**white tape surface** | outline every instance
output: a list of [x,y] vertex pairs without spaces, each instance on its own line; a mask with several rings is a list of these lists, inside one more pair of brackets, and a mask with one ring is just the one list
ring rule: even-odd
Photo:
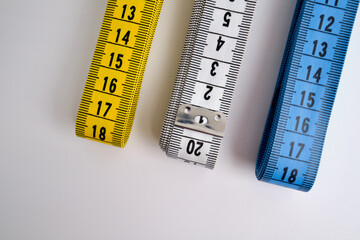
[[196,116],[197,120],[190,119],[188,128],[183,126],[175,126],[179,106],[190,105],[214,111],[228,116],[232,97],[245,49],[246,42],[256,4],[256,0],[213,0],[203,1],[197,0],[195,3],[182,57],[172,96],[169,105],[161,135],[160,146],[171,157],[176,158],[213,169],[216,161],[222,138],[203,130],[197,131],[192,128],[194,124],[203,124],[205,116]]

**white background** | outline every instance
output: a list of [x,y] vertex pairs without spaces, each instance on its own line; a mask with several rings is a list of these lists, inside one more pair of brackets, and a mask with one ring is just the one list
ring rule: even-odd
[[75,119],[98,35],[107,0],[0,0],[0,7],[0,179],[0,239],[4,240],[133,239],[360,239],[360,176],[359,172],[360,126],[359,102],[360,18],[357,19],[326,140],[319,174],[313,190],[307,194],[256,181],[254,172],[257,153],[280,64],[296,0],[259,0],[255,18],[234,98],[226,133],[215,170],[211,171],[167,158],[158,146],[158,139],[177,69],[192,7],[192,0],[165,0],[147,68],[132,134],[126,149],[121,149],[78,138],[74,135]]

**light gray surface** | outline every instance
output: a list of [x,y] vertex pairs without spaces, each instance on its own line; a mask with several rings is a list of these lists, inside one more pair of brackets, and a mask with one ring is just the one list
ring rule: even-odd
[[359,182],[360,116],[359,105],[360,17],[357,20],[327,137],[318,179],[312,191],[306,194],[259,182],[254,175],[256,156],[280,64],[294,7],[295,0],[259,0],[254,22],[232,107],[230,118],[216,168],[212,171],[167,158],[158,146],[159,134],[174,80],[192,6],[192,0],[165,0],[164,6],[148,64],[132,134],[126,149],[119,149],[75,137],[74,130],[76,114],[94,50],[107,0],[1,0],[0,5],[0,65],[0,111],[0,239],[6,240],[129,239],[293,239],[358,239],[360,232],[360,193]]

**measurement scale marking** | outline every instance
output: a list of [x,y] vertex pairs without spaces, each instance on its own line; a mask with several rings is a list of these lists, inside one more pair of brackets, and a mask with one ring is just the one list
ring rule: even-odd
[[[260,180],[303,191],[309,191],[312,187],[316,177],[327,128],[346,53],[347,48],[359,0],[346,0],[342,1],[320,0],[316,1],[306,0],[299,0],[295,12],[275,92],[258,157],[256,168],[256,175]],[[305,162],[291,163],[284,159],[305,160]]]
[[148,55],[163,1],[161,0],[154,1],[150,0],[109,0],[107,6],[96,48],[90,69],[88,78],[79,110],[76,127],[76,134],[79,136],[120,147],[124,147],[128,138],[135,113],[136,105],[145,68]]
[[[217,111],[224,115],[224,122],[228,114],[233,91],[241,62],[247,37],[255,6],[256,1],[241,0],[235,4],[231,2],[215,1],[195,1],[193,12],[180,65],[176,79],[173,92],[164,123],[160,140],[160,147],[171,157],[194,163],[212,169],[215,165],[222,137],[214,136],[205,132],[193,130],[174,125],[179,106],[190,104],[212,115],[211,111]],[[203,116],[198,116],[200,122],[204,120]],[[219,83],[216,79],[222,79]]]

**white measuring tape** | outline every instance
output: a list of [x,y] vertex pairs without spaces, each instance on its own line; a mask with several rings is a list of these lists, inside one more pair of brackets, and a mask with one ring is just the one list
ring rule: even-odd
[[180,159],[187,162],[213,169],[217,158],[224,132],[233,94],[245,48],[257,0],[196,0],[194,4],[193,13],[191,18],[184,49],[170,102],[164,123],[160,140],[160,147],[171,157]]

